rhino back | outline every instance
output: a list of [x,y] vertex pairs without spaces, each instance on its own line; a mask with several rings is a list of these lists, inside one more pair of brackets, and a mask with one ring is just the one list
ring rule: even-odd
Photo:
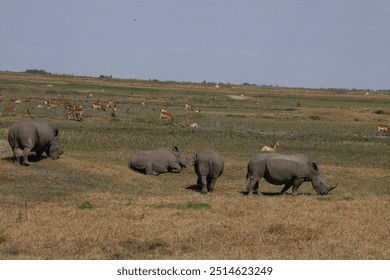
[[158,163],[160,165],[168,165],[169,160],[175,160],[175,158],[170,150],[165,148],[161,148],[161,149],[150,151],[144,151],[138,152],[134,154],[130,157],[129,163],[129,167],[141,168],[145,168],[146,166],[154,163]]
[[169,162],[175,162],[177,161],[173,150],[169,148],[162,148],[152,151],[149,152],[149,156],[152,160],[152,161],[162,165],[168,165]]
[[195,170],[198,175],[208,175],[214,178],[216,178],[220,176],[223,172],[224,168],[224,161],[222,157],[218,154],[215,152],[211,150],[206,150],[205,152],[198,154],[194,164],[195,166]]
[[19,148],[28,147],[35,148],[39,148],[44,147],[55,141],[54,129],[45,121],[35,121],[27,120],[12,125],[9,131],[9,141],[11,146],[15,147],[17,144]]
[[303,155],[283,155],[277,154],[273,156],[266,159],[266,171],[270,178],[283,183],[294,178],[307,178],[311,176],[311,172],[309,166],[309,161],[308,163],[309,158]]

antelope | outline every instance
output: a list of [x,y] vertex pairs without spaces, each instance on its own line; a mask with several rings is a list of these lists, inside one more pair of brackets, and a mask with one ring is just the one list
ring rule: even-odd
[[186,123],[188,127],[193,128],[198,128],[199,127],[197,123],[195,122],[190,122],[188,118],[186,122]]
[[113,117],[117,117],[117,108],[116,107],[112,107],[111,110],[111,116]]
[[96,109],[100,111],[101,110],[105,111],[105,109],[103,103],[101,101],[97,101],[97,102],[92,103],[91,107],[95,110]]
[[388,133],[390,133],[390,128],[388,126],[380,124],[381,125],[377,125],[377,129],[376,134],[379,134],[377,133],[382,132],[385,136]]
[[111,99],[107,102],[109,103],[105,106],[108,108],[112,107],[111,108],[117,107],[116,106],[116,102],[112,99]]
[[16,111],[17,107],[16,105],[12,106],[8,106],[3,109],[4,112],[12,112]]
[[64,108],[68,110],[71,110],[74,106],[71,101],[68,100],[64,102]]
[[26,111],[21,113],[22,116],[30,116],[32,114],[30,110],[29,109],[28,107]]
[[160,120],[165,118],[166,119],[170,121],[175,122],[175,120],[174,116],[167,111],[168,110],[162,109],[160,111]]
[[74,119],[72,120],[82,121],[83,119],[83,115],[84,111],[83,111],[82,107],[80,107],[74,106],[70,111],[67,116],[67,119],[70,120]]
[[279,141],[274,141],[269,148],[269,146],[260,146],[259,149],[261,151],[271,152],[275,152],[276,148],[279,144]]
[[20,104],[23,102],[19,99],[17,98],[13,98],[9,100],[11,101],[9,102],[16,104],[14,105]]
[[46,104],[48,108],[56,108],[60,106],[60,104],[56,102],[47,101],[43,102]]
[[192,105],[187,103],[185,105],[185,110],[193,111],[194,110]]

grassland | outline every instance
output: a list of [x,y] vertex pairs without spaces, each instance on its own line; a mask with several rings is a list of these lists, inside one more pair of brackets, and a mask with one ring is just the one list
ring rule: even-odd
[[[0,221],[0,259],[390,259],[390,217],[390,136],[374,135],[378,123],[390,125],[390,92],[377,92],[274,88],[243,86],[181,83],[93,78],[67,76],[0,73]],[[276,138],[280,143],[278,153],[305,153],[318,160],[328,182],[340,185],[327,196],[317,195],[308,182],[300,187],[301,196],[278,195],[246,196],[246,164],[260,145],[268,145]],[[193,188],[196,178],[193,168],[184,169],[180,174],[164,174],[156,177],[139,174],[128,169],[127,162],[133,152],[175,145],[188,156],[211,147],[225,158],[225,172],[217,183],[215,193],[200,196]],[[7,141],[7,131],[11,124],[24,118],[47,119],[60,130],[59,143],[65,152],[59,160],[44,159],[27,167],[14,165]],[[44,101],[61,102],[67,100],[82,106],[85,111],[84,122],[66,120],[67,111],[63,108],[38,108]],[[106,103],[110,98],[118,102],[118,115],[112,118],[109,111],[93,111],[90,105],[96,99]],[[176,125],[160,119],[153,107],[166,108],[177,118]],[[19,98],[22,102],[13,113],[2,112],[12,98]],[[261,182],[261,191],[267,194],[279,192],[282,188]],[[199,112],[184,110],[184,103],[191,103]],[[187,120],[199,124],[198,130],[185,125]]]

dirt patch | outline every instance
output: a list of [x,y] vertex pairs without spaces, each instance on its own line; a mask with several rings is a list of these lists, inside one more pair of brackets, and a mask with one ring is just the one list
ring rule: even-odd
[[249,97],[242,95],[228,95],[231,99],[236,100],[245,100],[249,99]]

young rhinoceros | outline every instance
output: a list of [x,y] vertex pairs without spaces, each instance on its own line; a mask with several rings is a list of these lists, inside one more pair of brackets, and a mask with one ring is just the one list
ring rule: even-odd
[[293,194],[296,194],[298,189],[303,182],[310,181],[315,191],[323,196],[338,185],[332,186],[326,183],[322,177],[322,175],[318,165],[314,160],[304,155],[283,155],[275,153],[256,153],[251,159],[248,164],[248,169],[247,178],[249,181],[247,186],[249,195],[252,195],[254,190],[256,191],[259,187],[259,181],[262,177],[268,182],[275,185],[285,185],[281,192],[281,194],[285,193],[289,188],[293,187]]
[[198,187],[197,191],[201,191],[202,193],[213,192],[215,184],[217,180],[222,174],[224,170],[224,161],[222,157],[214,151],[210,150],[207,150],[204,152],[196,155],[195,161],[194,163],[195,171],[198,177],[197,182]]
[[27,166],[29,165],[28,158],[29,153],[33,150],[36,154],[37,158],[40,158],[44,152],[53,159],[58,159],[63,152],[59,148],[56,142],[59,131],[53,128],[47,121],[40,121],[26,120],[13,124],[9,130],[8,137],[8,141],[12,149],[17,164],[19,164],[19,154],[18,149],[23,150],[23,164]]
[[138,152],[134,154],[130,157],[128,165],[132,170],[140,172],[147,175],[154,175],[156,176],[162,173],[170,172],[171,173],[179,173],[182,167],[189,167],[193,165],[194,161],[193,159],[179,152],[177,147],[168,147],[150,151],[144,151]]

